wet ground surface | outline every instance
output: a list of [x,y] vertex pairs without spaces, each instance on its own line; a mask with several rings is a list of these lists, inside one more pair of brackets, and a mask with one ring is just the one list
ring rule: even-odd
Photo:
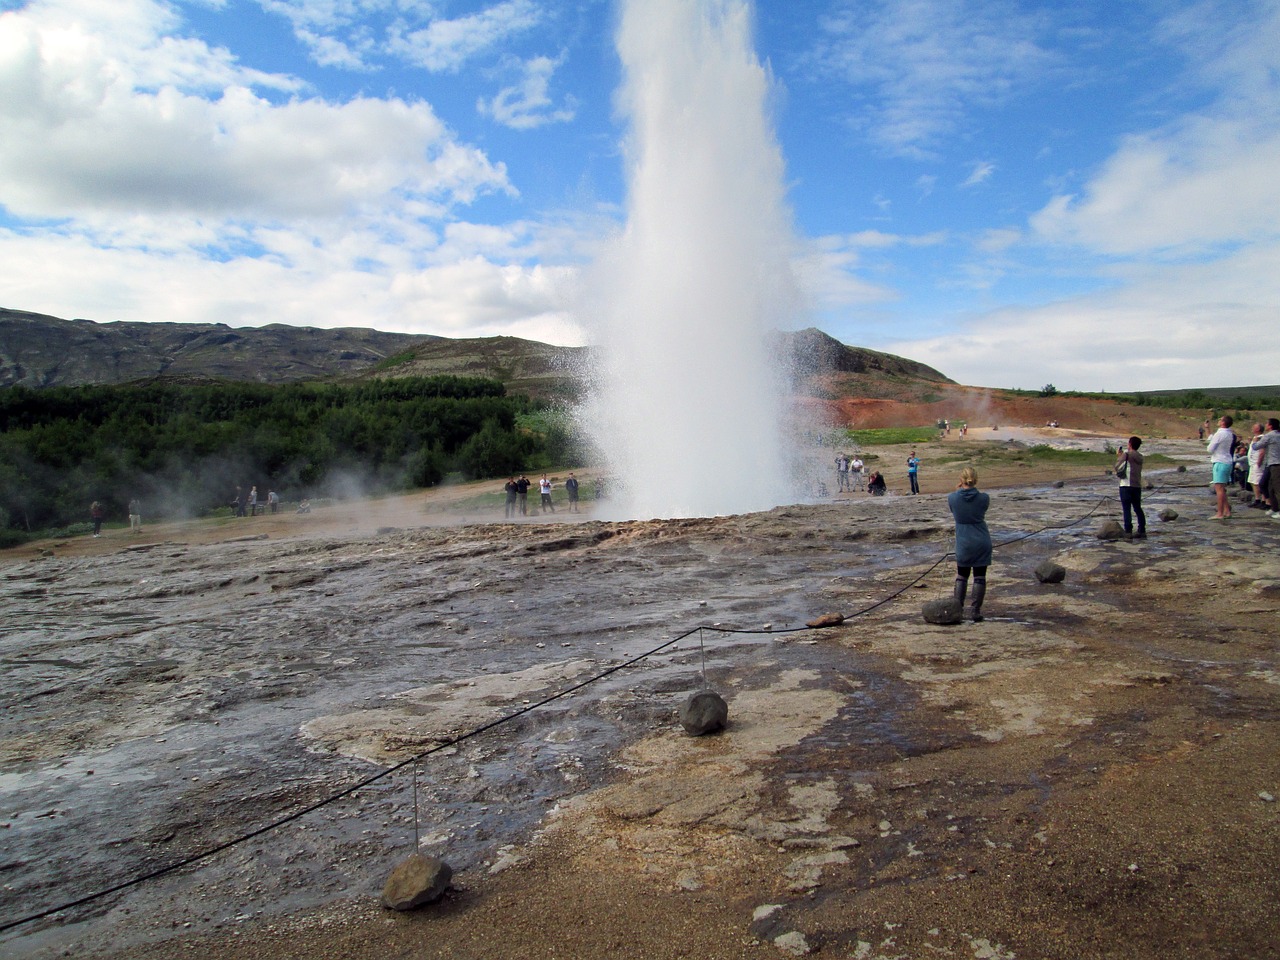
[[[1116,514],[1111,485],[1086,482],[995,492],[991,518],[998,551],[986,624],[947,628],[922,624],[919,603],[950,591],[950,523],[942,495],[789,507],[747,517],[618,523],[592,521],[397,527],[356,535],[295,534],[203,543],[127,543],[92,556],[49,555],[0,561],[2,695],[7,707],[0,722],[0,924],[79,898],[228,842],[690,632],[674,646],[417,763],[417,838],[454,867],[461,892],[506,883],[554,812],[575,856],[601,857],[602,818],[657,830],[714,831],[714,840],[676,842],[678,889],[692,893],[743,878],[734,867],[790,850],[777,866],[794,898],[787,923],[741,921],[730,956],[807,926],[809,946],[851,956],[896,955],[845,915],[847,890],[880,891],[971,877],[973,837],[983,857],[1035,847],[1048,827],[1036,819],[1070,789],[1102,795],[1123,767],[1187,741],[1211,747],[1227,729],[1278,730],[1279,524],[1249,510],[1230,526],[1204,521],[1212,508],[1197,477],[1167,472],[1146,496],[1153,537],[1143,544],[1096,540],[1099,519]],[[2,934],[6,956],[53,956],[106,944],[129,955],[171,937],[263,935],[263,924],[337,902],[373,903],[389,871],[415,844],[413,765],[287,824],[184,869]],[[677,706],[703,679],[730,699],[738,740],[672,741]],[[1251,803],[1246,836],[1275,853],[1275,808],[1256,797],[1280,792],[1273,750],[1253,760],[1257,783],[1223,786]],[[799,630],[818,613],[859,611],[906,587],[904,595],[831,631]],[[1030,571],[1048,557],[1069,567],[1067,584],[1046,589]],[[1089,874],[1080,874],[1104,899],[1134,877]],[[452,955],[524,955],[456,943]],[[1161,525],[1155,512],[1172,505],[1181,519]],[[633,849],[615,832],[607,857]],[[839,870],[854,871],[840,887],[824,879]],[[682,769],[684,787],[656,779]],[[689,815],[691,782],[703,798]]]

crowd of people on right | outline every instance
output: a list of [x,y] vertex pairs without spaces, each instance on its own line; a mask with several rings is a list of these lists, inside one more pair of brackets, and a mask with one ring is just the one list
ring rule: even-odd
[[1230,486],[1236,485],[1254,495],[1248,507],[1265,510],[1271,519],[1280,519],[1280,420],[1273,418],[1252,425],[1249,439],[1239,438],[1232,429],[1234,421],[1230,415],[1225,415],[1218,420],[1218,428],[1209,439],[1207,447],[1213,470],[1212,484],[1218,509],[1212,519],[1227,519],[1233,514],[1227,493]]

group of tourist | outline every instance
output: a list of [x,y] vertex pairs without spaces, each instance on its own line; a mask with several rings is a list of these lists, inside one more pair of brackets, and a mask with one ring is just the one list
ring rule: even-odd
[[[505,518],[512,518],[518,513],[523,516],[528,514],[528,492],[533,483],[523,474],[518,478],[511,476],[504,486],[505,498]],[[552,496],[554,484],[544,473],[538,482],[541,513],[556,512]],[[571,471],[563,484],[567,497],[569,510],[575,513],[579,512],[579,482]]]
[[[256,516],[261,505],[256,485],[251,487],[247,495],[242,495],[242,487],[236,487],[236,492],[232,504],[235,517]],[[277,493],[273,490],[269,490],[265,499],[265,507],[269,513],[274,514],[278,512],[280,499]]]
[[1237,436],[1232,428],[1234,421],[1230,415],[1225,415],[1218,420],[1218,428],[1209,439],[1207,447],[1213,471],[1212,483],[1217,509],[1212,519],[1228,519],[1233,515],[1227,491],[1234,481],[1254,495],[1249,507],[1265,510],[1271,519],[1280,519],[1280,437],[1280,420],[1273,418],[1252,425],[1251,436],[1247,441]]
[[841,452],[835,459],[838,492],[852,492],[856,490],[865,491],[867,487],[867,477],[864,472],[865,464],[856,453],[852,458]]
[[[101,536],[101,530],[106,514],[105,509],[101,502],[94,500],[90,507],[90,517],[93,531],[92,535],[95,539]],[[137,497],[130,499],[128,506],[128,514],[131,532],[141,532],[141,504]]]
[[[874,496],[884,496],[887,492],[887,484],[880,470],[867,471],[863,460],[856,454],[852,458],[842,453],[835,458],[837,477],[837,492],[864,491]],[[907,476],[911,494],[916,495],[920,493],[919,478],[920,461],[915,450],[912,450],[906,462]],[[825,491],[819,494],[825,496]]]

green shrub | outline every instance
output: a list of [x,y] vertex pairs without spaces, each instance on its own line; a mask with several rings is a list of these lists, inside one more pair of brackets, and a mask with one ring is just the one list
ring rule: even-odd
[[237,489],[256,485],[262,497],[272,488],[284,499],[314,498],[329,489],[358,489],[369,495],[439,483],[449,470],[461,470],[468,477],[496,476],[545,458],[550,445],[561,455],[569,447],[563,430],[555,434],[545,416],[534,430],[518,430],[516,421],[530,411],[527,397],[508,397],[500,381],[450,376],[365,380],[355,384],[299,383],[278,386],[236,383],[191,385],[154,383],[33,390],[15,387],[0,391],[0,509],[7,510],[9,525],[22,530],[53,529],[82,519],[92,501],[102,501],[111,520],[123,519],[129,499],[139,496],[149,519],[225,512]]

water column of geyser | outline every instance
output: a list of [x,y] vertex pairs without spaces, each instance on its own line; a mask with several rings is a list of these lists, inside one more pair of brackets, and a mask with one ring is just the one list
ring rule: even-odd
[[617,43],[625,74],[617,103],[632,125],[626,148],[629,184],[627,225],[590,274],[586,322],[595,334],[599,367],[586,421],[611,477],[602,515],[623,518],[712,516],[766,509],[789,499],[783,440],[783,392],[774,336],[792,313],[795,299],[790,263],[794,238],[785,197],[783,160],[769,118],[771,79],[751,45],[752,10],[743,0],[623,0]]

